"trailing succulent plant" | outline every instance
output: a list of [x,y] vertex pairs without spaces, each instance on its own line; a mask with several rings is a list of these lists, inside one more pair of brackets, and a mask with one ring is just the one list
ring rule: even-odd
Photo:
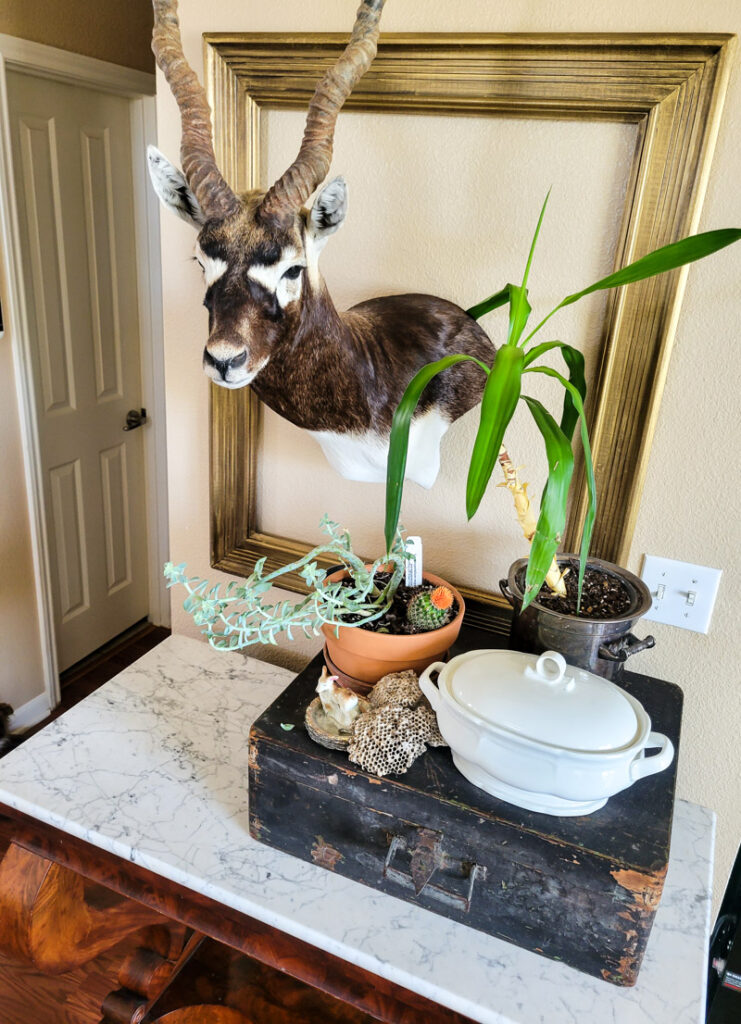
[[448,623],[452,615],[454,599],[451,590],[444,586],[439,586],[431,591],[422,591],[412,597],[407,608],[407,620],[420,631],[430,631],[440,628]]
[[[322,624],[356,626],[379,619],[389,609],[404,574],[406,555],[405,541],[399,528],[388,553],[368,567],[352,550],[350,534],[325,515],[319,525],[329,539],[289,565],[264,575],[265,558],[260,559],[249,577],[242,582],[231,581],[223,588],[198,577],[187,577],[185,564],[166,563],[163,571],[170,587],[181,585],[189,592],[183,606],[215,648],[236,650],[258,643],[277,644],[277,635],[284,633],[291,641],[295,630],[309,637],[318,635]],[[294,602],[284,601],[267,603],[265,594],[286,575],[297,571],[310,589],[310,593]],[[318,566],[317,557],[328,554],[348,571],[351,583],[327,580],[327,571]],[[381,584],[375,578],[382,570],[383,575]]]

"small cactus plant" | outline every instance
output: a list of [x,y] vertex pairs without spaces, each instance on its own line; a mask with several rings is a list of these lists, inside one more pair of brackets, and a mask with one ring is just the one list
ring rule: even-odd
[[432,631],[445,625],[451,619],[454,599],[451,590],[444,586],[438,586],[434,590],[421,592],[413,597],[409,603],[407,610],[407,620],[420,631]]

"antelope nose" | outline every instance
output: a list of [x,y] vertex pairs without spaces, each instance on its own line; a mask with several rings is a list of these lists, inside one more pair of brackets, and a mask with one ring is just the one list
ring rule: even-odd
[[228,371],[238,369],[246,364],[247,358],[246,349],[232,357],[225,359],[218,359],[213,356],[205,348],[204,353],[204,360],[205,364],[213,368],[219,373],[223,380],[227,380]]

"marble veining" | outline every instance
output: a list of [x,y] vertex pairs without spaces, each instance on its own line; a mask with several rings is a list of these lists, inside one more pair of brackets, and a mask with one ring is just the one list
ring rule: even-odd
[[708,809],[677,801],[669,873],[637,986],[620,989],[259,844],[248,836],[247,739],[250,723],[292,679],[290,671],[235,654],[223,654],[189,638],[173,636],[0,762],[0,801],[313,944],[486,1024],[698,1024],[704,1017],[704,976],[709,927],[714,816]]

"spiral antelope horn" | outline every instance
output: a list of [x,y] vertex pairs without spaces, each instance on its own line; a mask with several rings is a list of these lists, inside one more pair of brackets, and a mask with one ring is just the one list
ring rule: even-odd
[[163,72],[180,109],[182,130],[180,150],[182,169],[189,186],[206,216],[222,218],[239,211],[239,201],[222,176],[216,163],[213,147],[211,115],[205,91],[184,57],[177,13],[177,0],[153,0],[154,20],[152,47],[157,63]]
[[261,217],[277,217],[301,207],[328,173],[332,155],[334,130],[339,111],[354,87],[370,66],[376,54],[380,18],[385,0],[362,0],[349,43],[337,62],[326,72],[318,84],[309,105],[304,135],[297,158],[266,194],[259,211]]

